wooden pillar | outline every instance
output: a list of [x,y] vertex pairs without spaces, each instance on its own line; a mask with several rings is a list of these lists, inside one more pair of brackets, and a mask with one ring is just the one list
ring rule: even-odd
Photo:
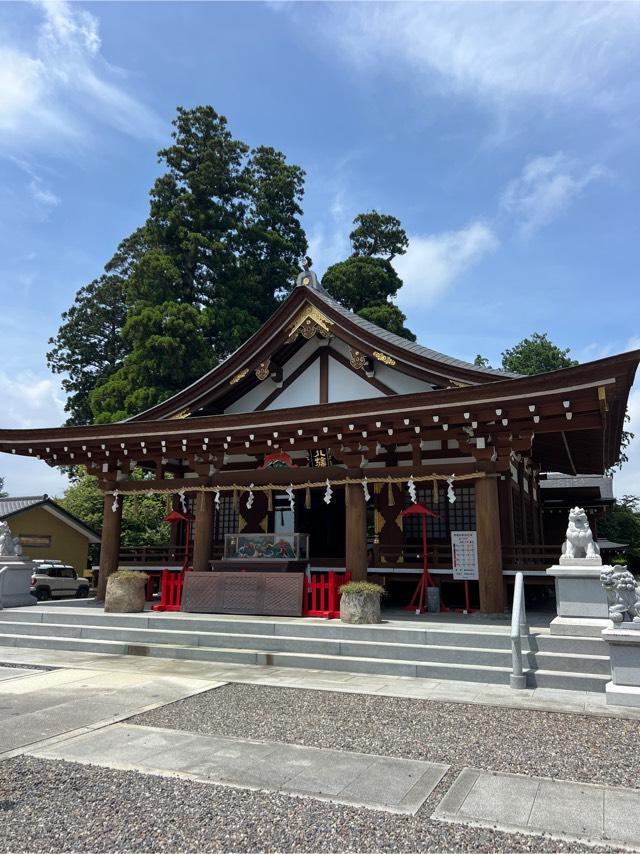
[[353,580],[367,580],[367,571],[368,567],[367,552],[366,505],[362,484],[346,484],[345,491],[346,532],[345,538],[346,542],[346,569],[351,572]]
[[484,613],[500,613],[504,611],[505,600],[503,579],[497,479],[491,475],[477,480],[475,486],[477,540],[479,569],[480,610]]
[[[116,500],[113,495],[105,494],[104,499],[103,522],[100,553],[99,576],[96,598],[99,601],[104,601],[108,577],[118,569],[120,548],[122,516],[123,496],[118,496]],[[114,502],[117,506],[113,509]]]
[[214,533],[214,494],[210,492],[202,492],[197,495],[196,504],[194,538],[194,546],[192,566],[195,572],[205,572],[211,569],[210,563],[212,552]]

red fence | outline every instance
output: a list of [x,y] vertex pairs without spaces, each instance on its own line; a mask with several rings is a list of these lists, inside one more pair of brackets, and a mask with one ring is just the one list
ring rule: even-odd
[[160,586],[161,598],[160,603],[152,606],[152,610],[157,611],[180,611],[184,573],[183,571],[172,571],[164,568],[161,578],[161,588]]
[[327,574],[314,574],[309,578],[305,576],[303,599],[303,616],[316,616],[332,619],[340,616],[340,597],[339,588],[351,580],[351,572],[339,573],[330,570]]

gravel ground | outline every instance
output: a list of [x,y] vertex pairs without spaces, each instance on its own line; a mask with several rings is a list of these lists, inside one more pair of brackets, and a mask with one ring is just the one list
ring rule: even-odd
[[433,701],[240,684],[230,684],[131,718],[131,723],[172,728],[220,736],[232,736],[444,762],[458,768],[462,766],[640,788],[640,766],[628,758],[635,756],[640,738],[640,721],[553,713],[477,705],[451,704]]
[[61,669],[53,666],[31,664],[22,664],[18,662],[8,662],[0,660],[0,668],[17,669],[40,671],[49,671]]
[[[401,816],[313,800],[216,786],[23,756],[0,763],[0,852],[65,852],[69,851],[230,852],[276,851],[280,852],[351,851],[527,851],[544,852],[585,851],[584,846],[547,839],[433,822],[428,817],[455,774],[451,771],[415,817]],[[600,848],[589,851],[607,851],[612,849]]]

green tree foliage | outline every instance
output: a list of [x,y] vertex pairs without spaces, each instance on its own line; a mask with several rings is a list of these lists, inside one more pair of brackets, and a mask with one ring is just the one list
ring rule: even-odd
[[408,245],[408,240],[399,220],[391,216],[372,211],[357,216],[354,220],[355,227],[350,236],[353,251],[351,257],[328,268],[322,280],[323,287],[343,305],[379,326],[410,340],[415,340],[413,333],[405,327],[406,316],[391,300],[402,286],[402,281],[391,264],[391,259],[399,254],[404,254]]
[[485,357],[480,354],[477,354],[472,363],[476,366],[486,368],[491,368],[489,360]]
[[357,256],[382,257],[392,261],[397,254],[405,254],[409,244],[408,238],[398,218],[385,214],[381,214],[376,211],[371,212],[359,214],[354,220],[355,229],[349,235],[352,244],[353,254]]
[[68,424],[81,424],[93,421],[93,413],[89,404],[89,396],[95,387],[109,378],[118,368],[130,348],[122,336],[122,330],[127,316],[126,281],[121,275],[107,274],[100,277],[78,291],[73,305],[62,316],[62,323],[56,336],[48,341],[55,346],[47,353],[48,366],[56,373],[63,374],[62,385],[68,396],[65,408],[69,415]]
[[610,513],[598,523],[598,533],[612,541],[629,545],[627,552],[636,566],[640,565],[640,497],[631,495],[625,495],[621,499],[617,499]]
[[295,281],[298,259],[306,253],[307,243],[300,221],[305,173],[272,147],[251,148],[231,135],[225,118],[208,105],[188,110],[178,108],[171,145],[159,152],[159,162],[166,168],[151,188],[149,215],[144,225],[121,242],[101,279],[120,284],[121,309],[114,319],[114,335],[119,346],[102,353],[100,319],[92,319],[90,306],[96,282],[81,291],[52,344],[49,363],[54,370],[69,375],[63,382],[71,395],[68,405],[72,423],[123,419],[165,399],[213,367],[260,327]]
[[[122,546],[164,545],[169,541],[170,526],[162,520],[166,514],[166,499],[162,496],[141,494],[125,498],[123,506],[122,527]],[[57,503],[76,516],[99,533],[101,532],[103,519],[104,496],[98,485],[96,478],[81,467],[74,481],[66,490],[62,498],[56,499]],[[134,479],[144,479],[141,472],[135,470]]]
[[570,348],[562,349],[551,342],[546,332],[542,334],[534,332],[529,338],[525,338],[512,348],[502,352],[502,366],[504,370],[521,374],[531,375],[543,373],[577,365],[577,361],[569,357]]

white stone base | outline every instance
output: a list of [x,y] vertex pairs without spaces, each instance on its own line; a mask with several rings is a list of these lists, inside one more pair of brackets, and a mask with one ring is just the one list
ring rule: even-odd
[[555,578],[556,604],[558,617],[577,618],[592,618],[608,620],[608,607],[606,594],[600,582],[600,574],[603,567],[593,565],[593,561],[589,561],[590,565],[555,565],[547,569],[547,574]]
[[559,559],[559,565],[564,566],[589,567],[602,567],[602,560],[599,555],[588,558],[572,558],[562,554]]
[[640,687],[619,685],[615,685],[612,681],[605,685],[606,700],[608,705],[615,705],[635,707],[640,707]]
[[0,579],[0,608],[28,606],[37,604],[36,598],[30,594],[31,578],[35,564],[26,557],[16,556],[0,556],[0,569],[7,566],[7,570]]
[[608,628],[611,620],[599,618],[586,618],[564,617],[558,616],[551,621],[550,628],[550,633],[554,635],[558,635],[582,637],[591,637],[600,638],[604,629]]

